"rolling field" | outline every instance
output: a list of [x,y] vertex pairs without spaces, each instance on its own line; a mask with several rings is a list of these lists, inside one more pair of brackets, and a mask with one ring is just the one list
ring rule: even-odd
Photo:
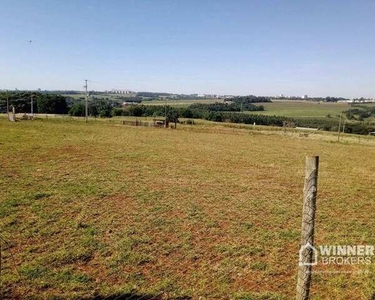
[[[120,126],[118,122],[85,122],[54,119],[11,123],[0,118],[0,221],[2,248],[1,287],[4,298],[36,299],[118,299],[208,299],[240,299],[244,300],[293,299],[295,292],[301,220],[305,155],[321,155],[315,244],[375,244],[375,164],[375,138],[367,138],[367,144],[360,144],[353,138],[337,144],[333,135],[317,132],[305,138],[268,127],[257,127],[213,125],[204,122],[195,126],[179,125],[177,130],[141,127]],[[322,272],[313,274],[312,299],[375,299],[375,263],[367,265],[315,267]]]
[[[303,117],[326,118],[328,114],[333,118],[337,118],[339,114],[343,111],[349,110],[352,107],[347,103],[336,103],[307,101],[291,100],[272,100],[272,103],[253,103],[256,105],[263,105],[266,110],[262,111],[246,112],[248,113],[255,114],[272,115],[290,117]],[[206,104],[224,101],[221,99],[197,99],[195,100],[167,100],[161,100],[145,101],[141,104],[148,105],[163,105],[167,104],[174,107],[187,107],[194,103],[206,103]]]
[[262,103],[266,111],[260,112],[250,112],[255,113],[267,115],[273,115],[289,117],[325,117],[329,114],[333,117],[335,117],[343,111],[350,109],[350,105],[346,103],[313,102],[311,101],[284,100],[272,100],[272,103]]

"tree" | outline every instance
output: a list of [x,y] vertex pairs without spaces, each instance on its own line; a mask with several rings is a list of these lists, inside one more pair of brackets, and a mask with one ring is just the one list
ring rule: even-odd
[[132,105],[130,106],[129,106],[128,110],[130,115],[133,116],[139,117],[142,116],[143,112],[143,105]]
[[180,115],[178,110],[173,108],[169,108],[168,112],[167,113],[167,121],[170,122],[176,123],[175,124],[175,129],[177,125],[177,124],[179,121],[179,119]]
[[193,113],[188,107],[187,109],[183,109],[181,115],[183,118],[193,118]]
[[6,110],[6,99],[9,98],[9,104],[15,107],[16,111],[20,113],[31,113],[31,96],[33,96],[34,102],[34,112],[42,113],[59,114],[65,114],[68,110],[67,98],[57,94],[48,94],[36,92],[20,91],[15,92],[0,92],[0,110]]
[[109,103],[110,102],[105,101],[101,101],[99,107],[99,116],[103,118],[104,117],[112,117],[111,112],[112,108]]
[[89,114],[92,116],[97,117],[99,114],[99,109],[97,105],[96,104],[92,104],[91,106],[90,104],[89,110]]
[[69,115],[74,116],[81,116],[81,117],[85,116],[85,105],[82,103],[77,103],[72,106],[72,107],[69,111]]
[[63,114],[67,113],[68,108],[67,106],[67,102],[65,97],[58,95],[48,95],[40,94],[36,96],[36,100],[37,108],[38,113],[55,114]]

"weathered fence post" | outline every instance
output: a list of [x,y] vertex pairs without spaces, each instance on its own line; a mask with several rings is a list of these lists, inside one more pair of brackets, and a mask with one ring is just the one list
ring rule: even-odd
[[310,299],[311,271],[312,265],[317,264],[313,246],[314,244],[314,229],[315,223],[316,201],[318,176],[319,160],[319,156],[306,156],[305,179],[304,190],[303,211],[302,222],[301,245],[299,259],[299,265],[297,283],[297,289],[296,300],[306,300]]
[[15,108],[16,107],[12,106],[12,113],[8,115],[9,119],[9,121],[15,122],[16,121],[16,117]]

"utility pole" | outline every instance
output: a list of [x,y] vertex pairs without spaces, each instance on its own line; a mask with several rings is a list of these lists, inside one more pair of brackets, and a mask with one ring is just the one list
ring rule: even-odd
[[31,117],[33,117],[33,99],[34,95],[32,93],[31,95]]
[[88,92],[87,88],[88,90],[88,86],[87,84],[88,80],[86,78],[85,83],[85,87],[84,85],[85,91],[85,120],[87,124],[88,121]]
[[167,108],[168,100],[166,97],[165,111],[165,125],[164,123],[166,129],[167,127]]
[[9,119],[9,93],[7,90],[6,99],[6,103],[7,109],[8,121]]
[[340,141],[341,126],[342,115],[342,111],[340,114],[339,124],[338,133],[338,141]]

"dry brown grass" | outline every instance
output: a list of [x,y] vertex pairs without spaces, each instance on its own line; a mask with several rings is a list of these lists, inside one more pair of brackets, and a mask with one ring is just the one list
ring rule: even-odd
[[[310,135],[308,139],[258,126],[256,130],[204,125],[180,127],[176,130],[127,127],[101,122],[87,124],[57,120],[10,123],[0,120],[1,182],[0,211],[2,236],[8,243],[5,248],[2,279],[4,293],[9,296],[50,298],[54,296],[69,298],[119,294],[160,295],[164,298],[187,296],[197,299],[291,299],[294,295],[299,243],[304,160],[306,155],[317,154],[321,157],[316,239],[318,244],[374,244],[375,149],[370,138],[368,145],[358,144],[354,140],[338,144],[332,135]],[[371,266],[366,268],[370,274],[314,274],[312,299],[370,299],[374,290],[375,271]],[[348,267],[344,270],[364,270],[359,267]]]

